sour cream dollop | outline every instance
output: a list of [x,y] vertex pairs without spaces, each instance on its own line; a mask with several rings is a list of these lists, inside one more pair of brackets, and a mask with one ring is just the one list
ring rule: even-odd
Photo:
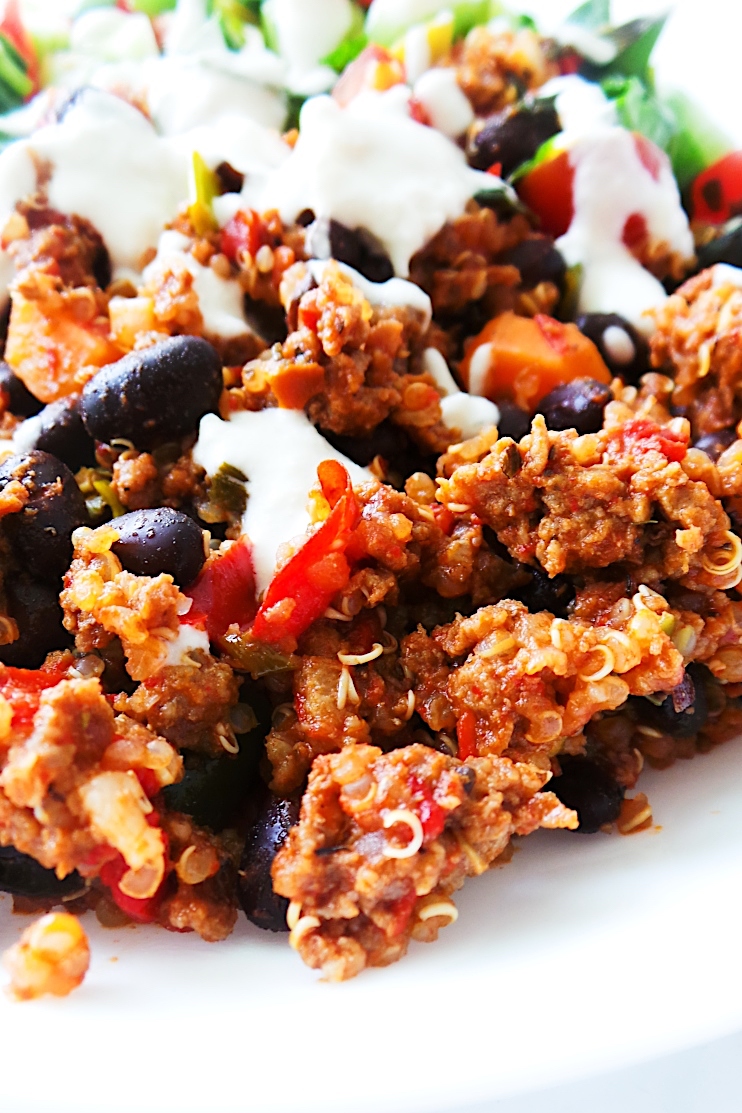
[[344,109],[328,96],[315,97],[306,102],[300,116],[300,135],[290,158],[266,180],[262,208],[276,207],[286,223],[294,221],[301,212],[310,208],[318,218],[333,218],[351,228],[365,227],[382,242],[398,275],[407,277],[410,258],[432,238],[446,222],[460,215],[469,199],[480,190],[492,187],[492,177],[468,167],[463,152],[441,132],[417,123],[408,113],[409,90],[401,85],[385,93],[363,92]]

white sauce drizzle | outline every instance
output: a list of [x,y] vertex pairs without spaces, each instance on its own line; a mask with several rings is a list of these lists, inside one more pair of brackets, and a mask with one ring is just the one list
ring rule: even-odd
[[717,288],[725,286],[742,287],[742,269],[728,264],[721,263],[714,265],[712,273],[712,287]]
[[456,139],[463,134],[474,120],[474,112],[470,102],[458,83],[455,70],[450,67],[440,67],[427,70],[414,84],[413,95],[426,111],[434,127],[450,138]]
[[225,462],[237,468],[248,477],[248,499],[242,525],[253,546],[253,559],[258,590],[264,591],[273,576],[279,547],[304,533],[310,522],[306,505],[309,491],[317,485],[317,466],[326,459],[336,459],[346,467],[354,484],[363,484],[373,479],[371,473],[355,464],[333,448],[309,421],[303,411],[273,408],[255,412],[237,412],[227,423],[211,413],[202,419],[198,439],[193,452],[194,460],[212,477]]
[[304,209],[312,209],[317,217],[333,218],[352,228],[363,226],[377,236],[389,254],[397,274],[407,276],[410,258],[449,220],[461,214],[468,200],[479,190],[492,185],[491,177],[468,167],[463,152],[437,130],[418,124],[408,115],[409,89],[400,86],[385,93],[363,92],[343,110],[331,97],[317,97],[305,102],[300,119],[300,136],[292,153],[281,168],[268,177],[261,207],[276,207],[285,221],[292,222]]
[[[350,280],[372,306],[389,307],[408,307],[419,311],[423,319],[423,329],[427,330],[432,320],[432,304],[430,298],[419,286],[404,279],[393,278],[381,283],[371,281],[354,269],[343,263],[332,263]],[[330,261],[311,260],[307,265],[315,281],[320,284]]]
[[634,343],[626,330],[616,325],[612,325],[605,329],[602,338],[605,350],[613,362],[623,365],[628,364],[635,358],[636,352]]
[[460,390],[453,377],[444,356],[436,348],[427,348],[423,354],[423,368],[434,380],[441,394],[441,409],[445,423],[452,429],[459,429],[464,439],[475,436],[485,429],[498,424],[500,417],[500,411],[496,404],[483,397],[476,396]]
[[556,243],[569,265],[581,264],[584,271],[578,306],[581,312],[617,312],[646,333],[652,330],[646,311],[666,301],[666,294],[660,282],[635,259],[622,240],[624,226],[631,215],[637,213],[644,217],[650,237],[667,244],[670,250],[688,259],[693,256],[693,240],[668,159],[663,157],[657,181],[641,162],[632,133],[620,127],[607,127],[580,135],[570,149],[570,159],[575,171],[573,191],[574,215],[570,228]]
[[350,30],[353,22],[353,10],[350,0],[264,0],[262,13],[274,30],[278,51],[288,64],[287,84],[293,91],[312,94],[326,91],[337,77],[333,70],[319,63],[332,52]]
[[171,641],[166,643],[167,649],[167,654],[160,667],[185,665],[189,664],[188,655],[193,651],[198,650],[209,651],[209,637],[206,631],[198,626],[181,623],[177,637]]
[[89,219],[104,238],[115,269],[136,269],[145,250],[155,243],[162,227],[176,213],[179,202],[187,195],[186,166],[162,142],[142,113],[115,96],[95,90],[88,90],[70,107],[60,123],[44,127],[25,140],[18,141],[0,154],[0,219],[6,219],[16,202],[37,189],[36,168],[33,156],[51,164],[47,192],[51,207]]
[[175,273],[186,271],[194,277],[193,288],[197,294],[205,332],[212,335],[227,339],[242,335],[249,330],[243,314],[243,295],[239,283],[234,279],[225,279],[216,274],[210,267],[201,265],[189,251],[190,240],[176,231],[169,230],[161,233],[156,257],[145,269],[142,276],[144,283],[158,285],[163,274],[168,271]]

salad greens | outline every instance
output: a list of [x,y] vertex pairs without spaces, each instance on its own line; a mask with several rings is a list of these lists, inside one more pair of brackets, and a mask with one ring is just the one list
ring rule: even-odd
[[[655,86],[650,56],[666,22],[666,15],[636,19],[616,27],[611,21],[611,0],[587,0],[573,11],[555,36],[555,57],[572,59],[564,72],[576,72],[597,83],[613,104],[620,124],[645,136],[668,154],[681,189],[686,189],[697,174],[731,148],[728,140],[687,97],[680,93],[661,95]],[[353,17],[342,38],[316,65],[329,73],[342,73],[371,42],[402,57],[404,37],[411,27],[433,27],[445,12],[451,19],[448,42],[462,39],[475,26],[506,17],[513,27],[536,27],[530,17],[513,15],[497,0],[374,0],[370,3],[346,0]],[[20,107],[37,88],[37,77],[50,71],[49,63],[60,51],[69,50],[69,32],[66,39],[60,32],[65,16],[78,17],[94,8],[113,7],[116,0],[71,0],[55,9],[53,21],[40,19],[40,0],[22,0],[22,10],[34,16],[31,36],[22,28],[16,4],[11,0],[0,28],[0,115]],[[180,9],[196,10],[201,3],[205,18],[216,18],[226,49],[234,53],[248,48],[248,28],[259,28],[267,48],[279,53],[278,35],[266,0],[127,0],[118,7],[159,20]],[[558,135],[537,152],[535,158],[516,170],[516,179],[551,155],[559,141]],[[295,123],[305,95],[289,86],[290,124]]]

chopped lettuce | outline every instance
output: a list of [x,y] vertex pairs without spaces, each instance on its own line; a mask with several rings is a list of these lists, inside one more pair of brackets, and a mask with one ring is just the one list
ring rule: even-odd
[[672,109],[659,98],[645,83],[635,76],[625,77],[607,77],[602,83],[602,87],[608,98],[614,102],[620,123],[630,130],[640,132],[662,149],[669,153],[678,133],[679,126]]
[[677,124],[677,130],[671,141],[668,151],[680,189],[684,192],[698,174],[731,150],[732,146],[728,136],[712,123],[703,111],[683,93],[677,92],[667,98],[667,107],[674,113]]
[[321,60],[323,65],[327,65],[338,73],[342,73],[345,68],[361,53],[368,43],[368,37],[364,28],[364,15],[360,8],[354,7],[353,12],[353,19],[350,29],[342,41],[326,56]]

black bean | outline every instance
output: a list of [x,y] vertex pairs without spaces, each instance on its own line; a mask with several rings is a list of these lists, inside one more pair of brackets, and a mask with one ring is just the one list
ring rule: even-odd
[[580,378],[561,384],[555,388],[541,400],[537,412],[543,415],[549,429],[555,431],[574,429],[580,434],[594,433],[602,429],[604,408],[612,397],[610,389],[606,384],[587,378]]
[[85,883],[77,872],[73,872],[60,881],[54,870],[44,868],[36,859],[21,853],[13,847],[0,847],[0,891],[28,898],[46,900],[52,899],[56,900],[69,899],[84,892],[86,887]]
[[500,413],[500,419],[498,423],[498,433],[501,438],[508,437],[518,442],[531,431],[531,420],[529,414],[509,400],[502,399],[497,402]]
[[498,264],[516,266],[520,272],[523,288],[530,289],[545,281],[551,282],[561,288],[566,274],[566,261],[555,246],[551,237],[543,235],[534,235],[499,256],[496,260]]
[[389,465],[391,471],[404,479],[417,471],[435,474],[436,457],[422,454],[403,429],[389,421],[381,422],[368,436],[349,436],[334,434],[324,431],[324,435],[333,447],[361,466],[369,466],[376,456],[381,456]]
[[717,461],[722,453],[733,443],[738,439],[734,429],[726,429],[711,433],[705,434],[695,441],[693,447],[700,449],[708,455],[713,462]]
[[84,388],[81,403],[83,421],[90,436],[107,444],[116,438],[130,439],[139,449],[148,450],[196,431],[201,417],[210,412],[217,412],[223,384],[220,358],[214,348],[203,339],[190,336],[171,337],[143,351],[131,352],[118,361],[103,368]]
[[32,448],[48,452],[67,465],[73,472],[84,466],[95,466],[95,444],[84,426],[77,400],[61,399],[48,405],[41,410],[35,423],[37,431],[32,443],[27,443],[23,446],[28,450]]
[[84,499],[69,469],[52,455],[38,450],[34,450],[28,453],[11,457],[0,465],[0,491],[12,481],[19,481],[30,495],[28,501],[22,510],[6,516],[3,523],[6,534],[19,561],[30,574],[44,580],[57,581],[69,567],[72,556],[71,535],[74,529],[89,521]]
[[6,409],[16,416],[25,418],[33,416],[42,410],[43,404],[30,392],[22,381],[5,361],[0,361],[0,391]]
[[119,539],[111,548],[126,570],[136,575],[155,576],[168,572],[179,586],[187,587],[195,580],[205,561],[204,534],[195,521],[183,513],[167,507],[135,511],[114,519],[108,524],[119,533]]
[[478,169],[487,170],[497,163],[501,163],[501,177],[507,177],[519,166],[533,157],[540,146],[548,139],[560,131],[561,127],[557,113],[551,102],[531,102],[516,108],[507,108],[489,117],[470,141],[467,153],[470,164]]
[[383,282],[395,276],[393,266],[383,247],[370,232],[363,228],[352,229],[332,219],[318,219],[308,228],[306,245],[308,251],[314,258],[321,259],[332,258],[353,268],[371,281]]
[[697,252],[698,265],[696,270],[700,271],[718,263],[723,263],[742,269],[742,223],[737,223],[736,227],[699,248]]
[[543,572],[524,565],[522,569],[530,574],[530,582],[514,593],[514,597],[523,603],[532,614],[546,611],[560,618],[567,618],[568,610],[575,597],[575,588],[566,576],[559,574],[550,578]]
[[244,302],[244,314],[247,324],[268,346],[285,341],[288,334],[285,312],[281,306],[270,306],[266,302],[245,297]]
[[59,592],[48,584],[35,580],[24,574],[6,578],[5,587],[8,613],[18,626],[19,636],[14,642],[0,646],[0,662],[13,667],[36,669],[41,666],[49,652],[70,647],[73,642],[72,636],[64,629],[62,609],[59,602]]
[[[703,666],[693,664],[687,667],[683,682],[669,694],[659,693],[652,700],[642,699],[635,702],[634,706],[638,708],[640,717],[643,723],[673,737],[685,737],[693,735],[703,728],[708,720],[708,708],[705,689],[708,682],[706,671]],[[661,703],[655,703],[655,699],[661,699]]]
[[615,781],[604,767],[585,757],[565,755],[559,758],[562,774],[548,782],[547,790],[553,792],[564,805],[577,811],[580,823],[577,832],[587,834],[595,833],[605,824],[612,823],[618,818],[625,789]]
[[[649,346],[643,336],[624,318],[614,313],[588,313],[577,316],[576,325],[596,346],[611,373],[622,378],[626,384],[635,384],[650,368]],[[609,333],[606,342],[606,334],[609,329],[618,331]]]
[[163,796],[170,810],[185,813],[192,817],[196,823],[217,832],[234,823],[241,809],[245,797],[257,775],[257,769],[260,753],[259,743],[250,734],[239,738],[240,751],[236,756],[226,755],[215,758],[206,758],[200,754],[187,752],[184,757],[185,768],[182,780],[164,789]]
[[243,187],[245,175],[237,170],[228,161],[223,161],[216,166],[214,172],[219,182],[220,189],[222,193],[240,193]]
[[288,900],[274,893],[270,871],[275,855],[283,844],[291,827],[298,823],[300,802],[297,798],[286,799],[278,797],[266,789],[260,795],[254,816],[248,831],[240,867],[238,887],[241,905],[248,919],[262,929],[277,932],[288,930],[286,923]]

